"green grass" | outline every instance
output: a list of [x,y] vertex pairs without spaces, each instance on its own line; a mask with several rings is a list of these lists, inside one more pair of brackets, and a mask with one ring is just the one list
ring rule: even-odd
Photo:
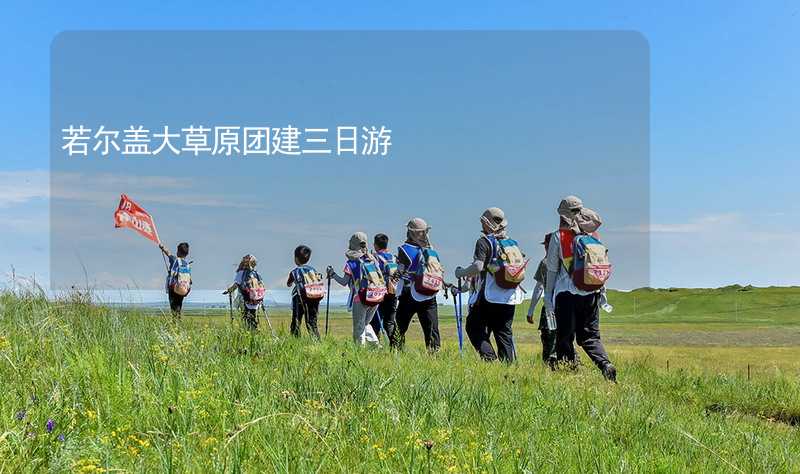
[[[744,300],[732,318],[725,312],[732,290],[708,291],[706,296],[692,296],[698,290],[648,291],[610,295],[617,310],[603,321],[608,333],[632,331],[628,344],[608,343],[620,370],[620,385],[607,384],[592,367],[551,373],[535,360],[535,328],[516,320],[522,358],[512,366],[481,363],[469,348],[461,359],[454,344],[451,310],[442,307],[444,350],[429,357],[417,341],[402,353],[354,347],[349,340],[349,320],[338,312],[332,320],[333,336],[318,344],[285,336],[286,313],[272,315],[281,337],[274,341],[265,330],[253,335],[228,322],[226,314],[189,315],[178,325],[151,314],[3,294],[0,304],[0,471],[273,472],[654,472],[796,472],[800,470],[800,383],[791,369],[778,367],[749,381],[741,370],[713,371],[723,351],[779,351],[783,346],[735,344],[731,347],[658,343],[640,347],[636,328],[661,327],[665,335],[696,330],[711,334],[796,328],[797,289],[734,292]],[[657,352],[679,355],[701,352],[708,357],[703,367],[682,368],[673,359],[669,372]],[[413,326],[409,338],[420,340],[419,326]],[[56,423],[52,434],[45,429],[48,418]]]

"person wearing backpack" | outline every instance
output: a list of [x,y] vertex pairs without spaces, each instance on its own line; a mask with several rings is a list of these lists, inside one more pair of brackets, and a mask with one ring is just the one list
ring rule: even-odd
[[[499,359],[505,362],[513,362],[516,358],[512,327],[516,305],[523,301],[523,293],[520,285],[525,277],[525,271],[528,263],[517,242],[507,235],[507,221],[504,213],[500,208],[493,207],[485,210],[481,217],[482,233],[476,242],[472,264],[465,268],[459,267],[454,271],[457,278],[476,277],[476,291],[471,294],[465,328],[470,341],[483,360],[492,361]],[[493,334],[497,347],[497,353],[489,340]]]
[[[542,360],[552,369],[556,368],[558,359],[556,350],[557,326],[555,315],[547,313],[544,303],[541,308],[540,315],[538,321],[538,328],[542,345]],[[543,296],[545,291],[547,274],[547,270],[546,257],[539,262],[534,278],[536,285],[533,291],[527,315],[527,320],[529,324],[535,324],[536,320],[534,314],[535,308],[539,301]],[[610,314],[614,308],[608,302],[605,286],[600,292],[599,307]],[[546,234],[542,243],[547,251],[552,234]],[[578,358],[576,353],[575,361],[577,362]]]
[[547,272],[544,300],[547,316],[554,315],[557,323],[556,351],[558,360],[574,365],[578,362],[573,341],[577,342],[609,381],[616,382],[617,373],[600,338],[599,321],[599,311],[605,283],[610,276],[611,268],[607,255],[607,250],[597,238],[596,230],[603,223],[598,214],[589,209],[585,209],[581,200],[575,196],[568,196],[559,203],[558,212],[560,221],[558,230],[551,234],[546,257]]
[[[556,344],[557,331],[556,333],[557,324],[554,315],[550,314],[549,317],[544,304],[542,306],[538,323],[538,328],[542,345],[542,361],[551,368],[555,369],[557,361]],[[538,266],[534,276],[536,283],[533,291],[527,316],[527,321],[530,325],[535,323],[535,318],[534,314],[536,306],[544,293],[546,285],[547,271],[546,258],[542,258]],[[546,234],[542,243],[546,252],[551,238],[551,234]]]
[[376,334],[380,335],[381,327],[386,334],[387,339],[393,348],[395,344],[395,340],[394,335],[396,328],[397,294],[399,279],[398,266],[396,257],[388,250],[389,238],[386,234],[375,234],[373,241],[374,247],[373,255],[383,275],[387,285],[387,293],[383,301],[378,305],[378,309],[370,324]]
[[367,235],[362,232],[357,232],[350,237],[348,249],[345,253],[346,261],[344,268],[344,276],[338,275],[331,266],[327,267],[327,276],[343,286],[348,286],[350,290],[349,305],[352,311],[353,329],[352,336],[356,344],[364,345],[368,343],[372,345],[379,345],[379,340],[370,323],[386,294],[386,284],[378,267],[367,247]]
[[438,322],[438,307],[436,295],[444,286],[444,271],[437,252],[431,246],[428,235],[430,228],[424,219],[414,218],[407,223],[407,240],[398,248],[397,259],[399,272],[402,277],[402,288],[398,301],[393,347],[400,349],[404,346],[406,333],[413,317],[416,314],[423,331],[426,346],[429,352],[437,352],[441,344]]
[[325,287],[322,273],[317,272],[309,263],[312,252],[307,245],[299,245],[294,251],[294,259],[296,266],[289,274],[286,285],[292,287],[292,319],[290,330],[292,335],[299,337],[301,324],[304,317],[308,332],[316,340],[320,339],[318,328],[318,314],[320,301],[325,297]]
[[243,312],[242,317],[248,329],[256,330],[258,326],[257,309],[262,305],[266,290],[261,277],[256,270],[257,260],[253,255],[247,254],[242,259],[237,269],[233,284],[222,293],[229,294],[235,290],[238,290],[243,304]]
[[185,242],[178,243],[175,255],[172,255],[169,251],[163,244],[159,244],[160,251],[168,258],[168,271],[166,281],[166,290],[172,315],[176,320],[180,320],[184,298],[188,295],[191,290],[191,262],[187,261],[189,250],[189,244]]

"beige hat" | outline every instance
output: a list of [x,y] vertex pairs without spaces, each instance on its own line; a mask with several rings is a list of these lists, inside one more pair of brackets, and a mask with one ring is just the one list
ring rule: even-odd
[[602,224],[602,219],[594,210],[587,208],[583,208],[575,217],[575,221],[582,233],[590,234],[596,231]]
[[417,231],[415,232],[423,231],[427,231],[431,228],[424,219],[417,217],[410,219],[407,225],[407,229],[411,231]]
[[508,223],[503,210],[496,207],[491,207],[484,211],[481,217],[481,222],[485,230],[490,233],[495,233],[503,231],[507,226]]
[[407,224],[407,240],[415,245],[422,247],[430,247],[430,243],[428,237],[428,232],[431,228],[423,218],[415,217],[410,220]]
[[356,260],[367,254],[367,242],[368,238],[366,233],[362,232],[356,232],[350,237],[349,242],[348,249],[345,254],[348,259]]
[[574,232],[579,232],[580,230],[575,220],[576,214],[584,207],[581,199],[574,195],[570,195],[561,200],[559,204],[557,212],[558,212],[560,221],[559,224],[559,228],[566,228],[570,229]]
[[582,200],[578,197],[573,195],[569,195],[562,199],[560,203],[558,208],[559,212],[563,210],[567,210],[575,212],[583,208],[583,204]]

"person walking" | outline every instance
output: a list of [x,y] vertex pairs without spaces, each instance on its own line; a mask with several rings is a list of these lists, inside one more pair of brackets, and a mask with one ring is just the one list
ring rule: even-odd
[[604,285],[603,277],[607,278],[608,274],[599,273],[598,283],[603,283],[598,287],[589,287],[579,288],[576,282],[583,282],[577,275],[581,255],[576,255],[576,244],[581,244],[586,236],[593,236],[602,222],[597,212],[584,208],[582,200],[575,196],[568,196],[561,200],[557,210],[559,217],[559,228],[552,234],[548,245],[546,259],[547,273],[544,300],[547,316],[554,315],[557,324],[556,351],[558,360],[573,365],[578,361],[573,342],[576,341],[600,370],[607,380],[616,382],[617,370],[610,360],[600,336],[599,308],[603,294],[602,290]]
[[[375,276],[370,273],[379,271],[367,249],[367,235],[363,232],[357,232],[350,237],[348,249],[345,253],[346,259],[343,276],[338,275],[331,266],[327,268],[327,275],[341,285],[350,287],[350,296],[349,300],[352,314],[352,336],[357,345],[379,345],[379,340],[370,323],[376,312],[378,307],[377,303],[365,300],[369,291],[376,289],[367,287]],[[383,292],[386,293],[385,284],[380,277]]]
[[[516,305],[523,301],[523,293],[520,287],[527,264],[517,242],[509,238],[507,232],[508,223],[504,213],[500,208],[493,207],[486,210],[481,216],[481,236],[476,240],[472,263],[465,268],[459,267],[455,269],[455,277],[464,279],[476,276],[476,291],[471,295],[465,328],[470,342],[483,360],[492,361],[499,359],[509,363],[514,361],[516,357],[512,327]],[[490,336],[493,336],[497,347],[497,352],[491,343]]]
[[377,311],[371,322],[371,326],[376,334],[380,335],[381,328],[385,332],[387,339],[392,347],[396,339],[394,335],[396,328],[397,296],[399,279],[397,259],[388,249],[389,243],[389,237],[385,234],[380,233],[375,235],[373,242],[373,256],[378,264],[379,268],[383,274],[387,287],[387,293],[384,298],[383,302],[380,303]]
[[429,352],[434,353],[438,351],[441,345],[436,294],[443,288],[443,270],[438,254],[432,247],[429,240],[430,227],[424,219],[416,217],[407,222],[407,239],[398,249],[397,258],[399,271],[404,278],[396,315],[396,326],[392,346],[399,349],[405,345],[405,336],[413,316],[417,316],[422,329],[426,346]]

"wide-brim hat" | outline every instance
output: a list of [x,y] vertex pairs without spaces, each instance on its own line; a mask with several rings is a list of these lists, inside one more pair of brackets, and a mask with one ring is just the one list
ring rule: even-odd
[[499,208],[495,207],[490,207],[484,211],[481,217],[481,221],[487,224],[493,229],[502,229],[506,227],[508,223],[503,210]]

